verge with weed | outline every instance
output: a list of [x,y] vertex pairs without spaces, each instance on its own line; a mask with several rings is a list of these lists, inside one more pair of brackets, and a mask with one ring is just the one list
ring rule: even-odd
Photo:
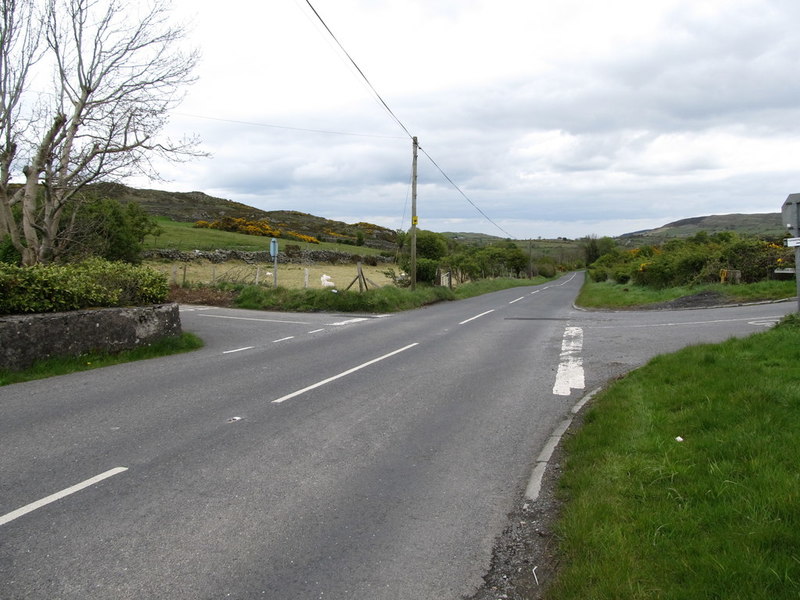
[[561,484],[566,507],[559,525],[563,566],[548,596],[559,600],[582,599],[694,598],[759,599],[797,598],[800,594],[800,470],[797,466],[800,442],[800,318],[793,314],[772,330],[743,339],[733,339],[719,345],[701,345],[656,358],[599,395],[577,434],[566,442],[567,460]]
[[713,284],[656,289],[632,284],[618,284],[610,281],[600,282],[586,281],[576,301],[578,305],[587,308],[628,308],[662,303],[704,292],[711,292],[719,295],[722,302],[734,303],[779,300],[793,297],[796,293],[796,285],[794,281],[765,281],[756,283],[735,285]]
[[179,336],[169,337],[135,349],[114,353],[91,353],[75,357],[62,357],[45,359],[37,362],[27,369],[16,371],[5,369],[0,369],[0,386],[23,382],[81,371],[85,371],[112,365],[165,356],[196,350],[203,346],[202,340],[194,334],[184,332]]
[[271,288],[259,286],[248,286],[240,287],[234,303],[237,307],[251,309],[302,312],[324,311],[345,312],[365,312],[369,313],[394,312],[416,308],[442,301],[463,299],[513,287],[536,285],[545,282],[544,277],[531,280],[509,279],[493,279],[464,284],[451,291],[448,287],[420,285],[414,290],[388,285],[363,292],[325,289],[303,289]]

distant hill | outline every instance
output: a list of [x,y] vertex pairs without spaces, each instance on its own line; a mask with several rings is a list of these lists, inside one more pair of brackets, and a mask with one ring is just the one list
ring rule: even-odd
[[458,232],[444,232],[440,234],[449,239],[455,240],[461,243],[478,246],[490,245],[491,244],[506,239],[482,233]]
[[138,189],[115,183],[102,183],[91,186],[90,191],[97,195],[114,199],[123,203],[136,202],[151,215],[168,218],[180,222],[212,221],[227,217],[254,220],[266,219],[276,228],[314,237],[321,241],[338,242],[353,242],[360,231],[364,236],[366,246],[391,250],[396,249],[396,231],[369,223],[348,224],[296,211],[285,210],[275,211],[265,211],[244,204],[210,196],[202,192],[173,192]]
[[736,214],[703,216],[684,219],[670,223],[658,228],[624,234],[617,238],[620,244],[628,246],[637,246],[647,244],[660,244],[670,239],[689,237],[701,232],[714,233],[725,231],[732,231],[742,234],[753,235],[767,239],[783,239],[786,230],[781,221],[781,213],[759,213],[757,214]]

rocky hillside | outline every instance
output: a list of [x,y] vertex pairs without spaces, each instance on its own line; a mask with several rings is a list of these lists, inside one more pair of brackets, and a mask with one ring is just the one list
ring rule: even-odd
[[103,183],[91,187],[91,193],[123,202],[135,201],[150,214],[171,219],[180,222],[212,221],[226,217],[260,220],[267,219],[276,229],[287,230],[330,242],[355,241],[360,231],[367,246],[392,250],[396,247],[396,231],[369,223],[348,224],[296,211],[283,210],[277,211],[265,211],[244,204],[210,196],[202,192],[173,192],[137,189],[114,183]]
[[780,213],[742,214],[714,215],[689,218],[673,222],[658,228],[624,234],[617,239],[620,244],[628,246],[637,246],[647,244],[660,244],[670,239],[688,237],[696,234],[701,231],[712,233],[727,231],[734,231],[741,234],[755,235],[767,239],[783,239],[786,230],[783,226]]

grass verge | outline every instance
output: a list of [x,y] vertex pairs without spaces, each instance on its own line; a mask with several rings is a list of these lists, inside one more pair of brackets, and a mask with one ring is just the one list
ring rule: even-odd
[[91,353],[76,357],[62,357],[45,359],[37,362],[29,368],[21,371],[13,371],[6,369],[0,369],[0,386],[39,379],[118,364],[154,358],[196,350],[203,346],[203,342],[196,335],[184,332],[181,336],[166,338],[143,347],[117,353]]
[[771,331],[717,345],[701,345],[655,359],[599,395],[577,434],[566,442],[567,459],[561,485],[566,504],[559,528],[563,566],[548,596],[559,599],[678,599],[693,598],[766,599],[797,598],[800,594],[800,472],[797,467],[800,442],[800,318],[793,314]]
[[655,289],[629,284],[619,284],[611,282],[592,282],[586,281],[576,301],[578,305],[587,308],[628,308],[671,301],[703,292],[712,292],[720,295],[721,301],[731,303],[776,300],[794,297],[796,293],[796,283],[792,281],[766,281],[757,283],[736,285],[714,284],[659,289]]
[[335,312],[357,312],[378,313],[395,312],[417,308],[440,301],[463,299],[491,292],[516,287],[542,284],[546,279],[538,278],[530,280],[508,279],[494,279],[465,284],[453,290],[445,287],[435,287],[420,285],[413,291],[407,288],[400,288],[390,285],[360,293],[356,291],[333,291],[329,289],[294,289],[253,286],[242,287],[234,300],[234,305],[240,308],[300,312],[328,311]]

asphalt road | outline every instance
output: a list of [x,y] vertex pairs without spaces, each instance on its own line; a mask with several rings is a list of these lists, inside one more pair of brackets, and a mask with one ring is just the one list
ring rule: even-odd
[[598,313],[577,310],[571,305],[583,277],[570,274],[555,282],[384,317],[322,314],[301,315],[184,306],[183,328],[203,336],[207,347],[194,353],[0,388],[0,599],[102,598],[457,599],[476,590],[489,566],[493,543],[550,433],[585,391],[643,363],[648,357],[696,342],[716,341],[762,329],[795,307],[792,303],[695,311]]

